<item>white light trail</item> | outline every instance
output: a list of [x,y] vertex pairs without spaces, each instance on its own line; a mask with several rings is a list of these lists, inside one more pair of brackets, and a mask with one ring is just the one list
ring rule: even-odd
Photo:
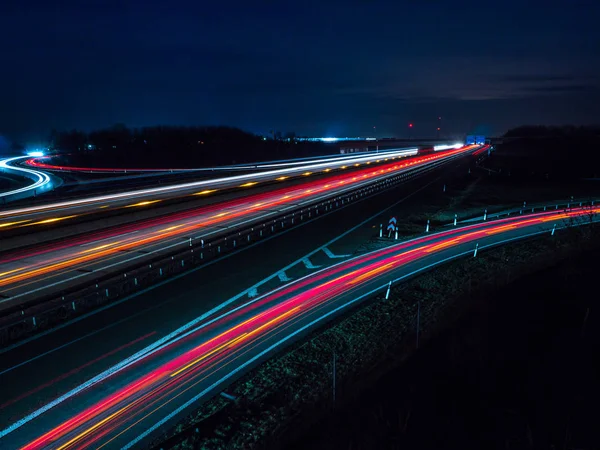
[[0,193],[0,198],[5,198],[17,194],[38,189],[48,185],[51,181],[49,176],[42,172],[26,168],[15,166],[11,166],[10,163],[27,157],[13,157],[0,160],[0,169],[8,171],[22,172],[25,177],[29,178],[33,177],[34,183],[28,186],[10,191]]
[[[0,217],[10,216],[18,214],[29,214],[57,208],[69,208],[105,202],[136,199],[140,197],[153,196],[164,194],[175,193],[179,191],[210,187],[217,188],[234,183],[244,183],[271,179],[282,175],[307,173],[311,171],[317,171],[325,169],[339,168],[340,164],[360,164],[380,160],[384,156],[388,158],[412,156],[417,154],[418,149],[398,149],[394,151],[376,153],[372,152],[368,155],[352,156],[341,158],[332,158],[331,161],[325,160],[306,161],[301,165],[297,165],[293,167],[287,167],[287,164],[295,165],[295,163],[274,164],[273,167],[283,167],[278,169],[211,179],[155,188],[151,188],[85,198],[30,207],[10,210],[0,212]],[[44,173],[31,171],[46,177]]]

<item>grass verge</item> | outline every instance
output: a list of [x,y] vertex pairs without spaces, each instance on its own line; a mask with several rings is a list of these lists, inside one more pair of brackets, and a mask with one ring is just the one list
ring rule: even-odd
[[[586,227],[565,230],[553,238],[547,237],[517,243],[480,253],[479,257],[459,260],[396,286],[387,302],[378,296],[359,310],[337,320],[333,325],[316,331],[308,338],[268,361],[230,386],[227,392],[237,398],[234,402],[218,396],[200,405],[198,409],[154,442],[154,448],[206,449],[253,448],[284,448],[332,411],[334,407],[349,402],[391,368],[396,367],[412,354],[416,347],[416,317],[418,305],[420,310],[420,342],[426,340],[448,327],[489,290],[508,284],[521,277],[548,268],[566,258],[599,245],[600,241],[597,230]],[[334,352],[336,356],[336,406],[333,401],[332,377]]]

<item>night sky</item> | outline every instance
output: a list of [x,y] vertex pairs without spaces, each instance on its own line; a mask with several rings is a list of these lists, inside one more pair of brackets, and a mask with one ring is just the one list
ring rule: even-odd
[[444,132],[461,133],[478,130],[493,136],[519,124],[600,124],[600,2],[571,0],[436,1],[325,1],[244,0],[234,1],[53,1],[1,0],[0,9],[0,136],[25,141],[43,138],[52,128],[89,130],[122,122],[132,127],[157,124],[178,125],[226,124],[265,134],[271,129],[321,136],[369,135],[377,125],[378,135],[406,136],[408,122],[415,123],[415,135],[434,135],[438,115],[443,117]]

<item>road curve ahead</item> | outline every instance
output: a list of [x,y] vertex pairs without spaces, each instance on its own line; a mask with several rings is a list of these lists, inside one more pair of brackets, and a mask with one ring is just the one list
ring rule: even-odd
[[74,389],[59,396],[52,402],[9,424],[0,433],[0,447],[33,449],[130,448],[144,445],[157,431],[173,424],[182,414],[222,389],[249,369],[324,322],[386,288],[390,281],[395,282],[460,256],[472,256],[476,244],[480,249],[543,233],[550,233],[554,226],[562,227],[588,224],[600,212],[600,208],[586,207],[563,211],[549,211],[511,217],[447,230],[401,243],[351,259],[312,274],[227,311],[194,321],[179,331],[156,342]]
[[[141,189],[127,190],[120,192],[46,203],[34,206],[20,207],[4,210],[0,210],[0,229],[17,224],[25,224],[29,226],[35,221],[51,219],[55,220],[58,214],[70,217],[76,214],[82,214],[96,211],[100,208],[113,208],[126,206],[134,202],[154,202],[171,198],[191,196],[199,192],[238,187],[242,185],[254,185],[261,182],[283,181],[292,176],[301,176],[307,173],[312,174],[327,172],[337,169],[342,169],[390,160],[397,160],[416,155],[417,149],[395,149],[381,154],[373,153],[339,157],[317,160],[293,162],[277,164],[265,164],[254,167],[247,173],[225,176],[213,177],[196,181],[158,186]],[[472,149],[476,146],[466,146],[461,150]]]
[[14,163],[27,157],[10,157],[12,158],[0,159],[0,172],[4,171],[9,173],[13,173],[21,176],[30,179],[31,183],[26,186],[16,189],[4,192],[0,192],[0,204],[3,204],[7,201],[33,196],[37,193],[41,193],[51,188],[52,185],[50,176],[41,171],[18,166],[15,166]]
[[[390,162],[375,168],[366,168],[350,172],[338,174],[288,187],[282,187],[258,194],[119,227],[62,240],[56,243],[41,245],[0,255],[0,310],[37,299],[40,295],[49,296],[64,289],[78,287],[107,274],[118,273],[153,257],[165,255],[169,252],[182,251],[194,242],[202,242],[244,227],[248,228],[334,196],[355,190],[386,178],[418,168],[449,161],[474,148],[466,147],[461,149],[400,161]],[[39,222],[33,222],[22,226],[32,225]]]
[[[332,163],[353,163],[365,158],[368,160],[374,156],[383,158],[399,154],[403,156],[417,155],[418,147],[385,149],[376,152],[370,151],[343,154],[342,153],[282,160],[249,163],[199,168],[114,168],[82,167],[49,164],[51,163],[42,161],[50,161],[53,156],[35,157],[25,161],[26,165],[40,169],[62,172],[105,173],[157,173],[223,171],[257,169],[268,169],[292,167],[331,162]],[[440,146],[439,150],[462,147],[462,144]]]

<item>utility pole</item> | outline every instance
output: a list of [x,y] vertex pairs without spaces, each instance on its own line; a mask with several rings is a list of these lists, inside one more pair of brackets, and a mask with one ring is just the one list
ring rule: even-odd
[[376,126],[373,126],[375,136],[376,146],[376,153],[378,153],[379,148],[378,144],[378,140]]
[[437,139],[440,139],[441,128],[441,124],[442,118],[440,115],[438,118],[437,135]]

